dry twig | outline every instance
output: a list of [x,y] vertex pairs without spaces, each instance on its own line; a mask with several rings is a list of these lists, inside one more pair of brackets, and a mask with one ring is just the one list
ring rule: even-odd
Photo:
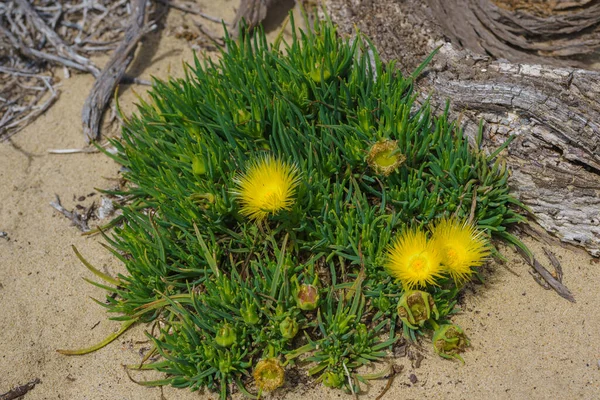
[[80,214],[74,210],[72,212],[65,209],[61,204],[60,198],[57,194],[54,202],[50,202],[50,206],[62,214],[67,218],[76,226],[83,232],[87,232],[91,230],[90,229],[87,222],[93,211],[93,206],[87,209],[86,214]]
[[14,400],[20,398],[24,396],[38,384],[42,382],[37,377],[36,379],[23,385],[17,387],[3,394],[0,394],[0,400]]
[[[531,259],[517,246],[517,250],[530,266],[534,268],[537,273],[546,281],[548,285],[558,293],[562,297],[574,303],[575,299],[570,290],[557,279],[543,266],[533,257]],[[552,254],[552,258],[545,249],[547,256],[552,264],[559,262]],[[562,269],[559,264],[558,269],[555,265],[557,275],[562,279]],[[544,286],[536,277],[536,276],[532,274],[537,282],[543,286]]]

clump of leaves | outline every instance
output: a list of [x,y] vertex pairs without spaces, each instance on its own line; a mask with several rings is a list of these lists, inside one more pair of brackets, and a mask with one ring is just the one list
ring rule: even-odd
[[[392,63],[384,66],[368,39],[359,34],[353,41],[338,37],[333,25],[325,20],[308,32],[294,31],[292,42],[270,46],[259,28],[238,43],[228,37],[220,61],[196,59],[183,79],[155,80],[149,102],[140,100],[137,113],[127,120],[121,140],[112,141],[119,151],[113,157],[125,167],[128,189],[115,193],[133,199],[123,208],[122,223],[107,240],[111,250],[125,265],[129,274],[113,279],[86,265],[112,286],[96,284],[109,290],[107,309],[127,326],[133,321],[161,321],[160,332],[149,335],[163,359],[143,366],[165,372],[165,379],[145,384],[215,390],[224,398],[233,384],[250,397],[252,391],[272,390],[281,385],[281,369],[291,365],[306,366],[309,374],[328,386],[359,392],[359,383],[386,374],[359,375],[357,368],[382,359],[399,336],[398,327],[410,338],[449,323],[462,284],[482,262],[472,255],[488,256],[487,240],[492,236],[519,243],[506,229],[509,225],[526,220],[518,211],[523,206],[508,193],[506,165],[495,157],[501,149],[490,155],[470,146],[447,112],[435,117],[429,104],[417,105],[413,83],[430,59],[409,76],[403,76]],[[423,260],[469,260],[472,265],[457,267],[447,273],[439,265],[431,279],[422,279],[408,269],[424,265],[393,245],[407,232],[422,232],[437,221],[469,221],[462,242],[448,242],[453,253],[434,255]],[[390,275],[388,254],[394,249],[399,264],[412,280]],[[469,343],[465,338],[458,347],[445,335],[446,344],[436,347],[437,353],[454,355]],[[419,286],[418,299],[402,294],[413,286]],[[422,244],[416,242],[407,247],[412,251]],[[473,251],[469,239],[478,240]],[[252,389],[253,376],[260,379]]]

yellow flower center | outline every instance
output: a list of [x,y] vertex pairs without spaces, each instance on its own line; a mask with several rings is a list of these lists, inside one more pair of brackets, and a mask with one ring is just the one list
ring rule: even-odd
[[258,188],[258,192],[256,195],[257,199],[256,204],[262,204],[265,211],[275,211],[280,209],[284,207],[285,200],[282,195],[282,185],[278,182],[273,182],[266,184],[262,184],[262,186]]
[[424,256],[420,255],[414,257],[413,258],[410,262],[410,267],[417,272],[423,272],[427,265],[427,260]]
[[446,251],[446,261],[448,264],[452,264],[456,263],[458,256],[458,254],[456,250],[452,248],[447,248]]

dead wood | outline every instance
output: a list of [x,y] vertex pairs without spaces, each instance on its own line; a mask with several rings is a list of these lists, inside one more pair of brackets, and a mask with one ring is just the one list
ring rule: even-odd
[[[530,208],[536,220],[543,228],[559,237],[562,241],[584,247],[591,255],[600,256],[600,102],[600,72],[552,66],[548,64],[582,63],[590,61],[580,57],[584,50],[576,57],[543,57],[541,51],[535,54],[535,59],[547,65],[531,64],[531,57],[516,62],[518,53],[494,53],[497,57],[512,58],[514,63],[460,48],[446,39],[454,33],[446,33],[444,24],[437,21],[435,11],[419,0],[363,2],[344,0],[328,0],[326,6],[334,22],[339,25],[341,33],[352,34],[356,26],[374,41],[384,60],[397,59],[402,72],[409,73],[437,46],[443,45],[418,84],[422,93],[431,94],[431,103],[442,107],[449,99],[453,118],[460,118],[466,135],[471,139],[475,137],[480,119],[485,122],[484,144],[492,150],[515,134],[515,139],[501,156],[506,160],[512,172],[510,183],[514,194]],[[589,48],[595,48],[595,42],[590,42]],[[586,28],[589,33],[596,28]]]
[[[0,140],[6,140],[23,128],[50,107],[59,96],[58,84],[60,79],[54,76],[53,66],[63,66],[64,77],[69,78],[69,69],[100,75],[98,68],[87,58],[90,52],[106,51],[113,49],[122,35],[128,19],[128,0],[105,0],[101,2],[83,2],[76,0],[37,0],[33,1],[19,0],[0,2]],[[106,18],[109,14],[113,18]]]
[[[82,70],[86,70],[91,73],[96,77],[100,74],[99,70],[90,60],[80,55],[71,48],[64,40],[59,37],[53,29],[48,26],[32,7],[27,0],[15,0],[31,24],[52,44],[60,58],[68,60],[73,67]],[[28,50],[32,51],[35,49],[30,49]]]
[[550,57],[552,65],[585,67],[598,60],[597,52],[600,47],[600,3],[593,1],[544,1],[492,0],[428,0],[434,17],[441,26],[444,32],[454,43],[478,53],[522,63],[537,63],[548,64]]
[[[574,297],[567,287],[558,279],[554,276],[535,258],[530,258],[524,253],[522,249],[516,248],[529,265],[540,275],[550,288],[554,289],[560,296],[574,303],[576,302]],[[555,267],[555,274],[559,274],[560,270],[560,279],[562,279],[562,268],[555,266],[554,262],[558,262],[558,261],[553,254],[544,249],[547,256]],[[534,279],[541,285],[545,287],[545,285],[533,275]],[[552,256],[548,255],[552,254]]]
[[82,112],[82,118],[84,134],[87,142],[95,141],[99,138],[101,119],[105,109],[111,98],[117,85],[124,75],[127,68],[133,59],[134,51],[142,37],[154,27],[144,27],[146,12],[147,0],[133,0],[131,3],[132,7],[132,11],[129,25],[125,33],[123,40],[115,51],[113,55],[96,80],[90,94],[86,100]]
[[241,0],[233,22],[233,33],[238,34],[239,25],[243,20],[249,29],[253,28],[264,20],[267,14],[268,9],[280,0]]
[[83,214],[78,213],[77,210],[69,211],[62,206],[59,196],[55,194],[55,201],[49,203],[55,210],[59,212],[71,221],[73,225],[79,228],[83,233],[90,231],[88,224],[88,220],[92,217],[95,206],[94,202],[91,207],[87,208]]

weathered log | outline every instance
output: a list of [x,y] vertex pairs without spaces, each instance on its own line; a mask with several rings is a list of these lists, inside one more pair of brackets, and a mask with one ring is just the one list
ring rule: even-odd
[[[511,62],[491,57],[488,45],[462,50],[459,28],[447,33],[444,28],[447,24],[436,19],[436,7],[443,3],[460,3],[456,1],[429,0],[431,9],[420,0],[407,0],[400,2],[389,0],[374,1],[328,0],[325,6],[342,33],[352,34],[356,27],[371,38],[380,51],[384,60],[397,59],[402,70],[410,73],[436,46],[443,45],[419,83],[421,93],[431,94],[431,102],[441,106],[449,99],[453,116],[461,119],[466,135],[474,138],[480,119],[485,121],[484,143],[493,149],[513,135],[517,136],[504,156],[512,170],[511,186],[515,193],[532,211],[539,224],[565,242],[582,246],[593,255],[600,256],[600,72],[549,65],[589,65],[590,58],[581,58],[588,48],[595,49],[596,42],[587,41],[588,47],[581,45],[578,55],[570,58],[563,53],[545,59],[543,51],[517,50],[506,53]],[[466,15],[474,10],[468,8],[492,2],[472,0],[464,3],[460,11]],[[583,30],[586,35],[595,32],[596,26],[586,18],[583,23],[592,24]],[[505,44],[513,50],[516,46],[497,36],[497,43]],[[487,26],[488,32],[494,32],[494,26]],[[485,38],[480,38],[479,44],[488,43]],[[496,50],[495,57],[501,57],[503,53]],[[463,20],[463,27],[469,24]]]
[[600,2],[586,0],[572,1],[478,0],[428,0],[434,16],[443,29],[444,34],[463,47],[483,54],[487,53],[496,58],[504,58],[512,61],[547,64],[550,56],[552,65],[586,67],[599,60],[597,52],[600,47]]

